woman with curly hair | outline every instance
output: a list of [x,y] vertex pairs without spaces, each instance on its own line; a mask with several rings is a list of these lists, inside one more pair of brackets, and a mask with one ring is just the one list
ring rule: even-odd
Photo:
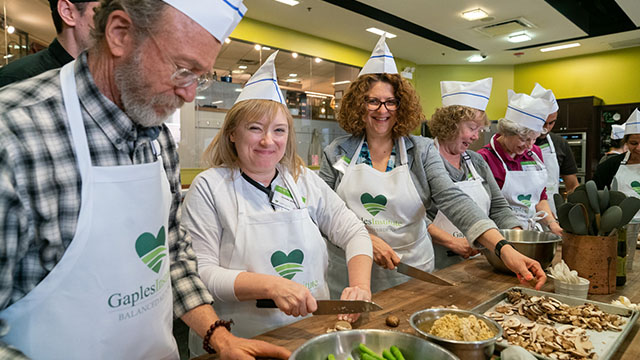
[[[509,267],[528,281],[537,278],[537,288],[541,287],[546,278],[538,263],[520,255],[510,246],[503,246],[505,242],[495,225],[470,198],[454,185],[447,173],[432,140],[409,134],[424,119],[417,94],[411,84],[400,77],[383,36],[376,46],[372,56],[345,95],[338,116],[339,123],[350,135],[335,139],[324,151],[320,175],[337,193],[365,225],[372,240],[374,260],[379,266],[374,266],[371,275],[371,285],[373,293],[394,286],[410,279],[393,270],[400,261],[425,271],[432,271],[434,267],[433,247],[427,229],[426,209],[433,203],[465,233],[470,242],[478,241],[487,248],[502,250],[502,258]],[[329,286],[333,296],[339,295],[339,288],[348,282],[343,252],[329,243]]]
[[[520,226],[499,188],[490,169],[482,157],[474,151],[469,150],[469,146],[478,139],[480,130],[489,125],[485,111],[488,103],[492,85],[492,78],[486,78],[475,82],[441,81],[442,106],[435,111],[429,122],[429,129],[433,135],[435,145],[439,152],[449,176],[456,186],[462,190],[502,229],[515,228]],[[433,223],[427,228],[434,242],[435,258],[435,268],[440,269],[459,262],[478,253],[478,249],[472,247],[462,233],[433,203],[426,213]]]

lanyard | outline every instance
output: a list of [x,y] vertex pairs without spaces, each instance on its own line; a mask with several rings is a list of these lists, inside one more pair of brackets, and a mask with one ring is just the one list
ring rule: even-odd
[[[270,182],[270,184],[267,188],[260,183],[256,181],[243,172],[241,170],[241,174],[243,178],[253,186],[259,190],[266,194],[270,202],[272,198],[273,192],[271,188],[271,184],[279,174],[277,168],[274,176]],[[275,210],[275,206],[271,202],[271,207]]]

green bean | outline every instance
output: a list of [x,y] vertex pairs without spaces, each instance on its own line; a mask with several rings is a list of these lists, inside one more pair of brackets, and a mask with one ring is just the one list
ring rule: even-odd
[[382,359],[376,356],[373,356],[367,353],[361,353],[361,359],[364,360],[377,360]]
[[[373,359],[374,360],[385,360],[382,358],[373,351],[361,343],[358,347],[361,353],[361,355],[368,355],[372,357]],[[364,357],[363,360],[365,360]]]
[[396,360],[405,360],[404,356],[402,354],[397,346],[391,346],[390,351],[391,349],[391,353],[395,356]]
[[391,354],[391,352],[390,351],[385,349],[382,354],[384,359],[389,360],[397,360],[395,356]]
[[336,360],[335,356],[333,354],[329,354],[328,356],[328,360]]

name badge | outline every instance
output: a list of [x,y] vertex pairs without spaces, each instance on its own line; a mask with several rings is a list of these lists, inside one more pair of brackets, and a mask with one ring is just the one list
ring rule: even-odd
[[333,168],[339,171],[344,174],[346,173],[346,170],[348,166],[350,163],[351,159],[347,158],[346,156],[342,156],[337,162],[333,164]]
[[283,187],[276,185],[273,192],[271,194],[271,198],[270,200],[272,205],[276,206],[284,210],[291,210],[296,208],[296,205],[291,194],[289,190]]
[[522,171],[536,171],[538,170],[538,166],[536,162],[534,161],[525,161],[521,162]]

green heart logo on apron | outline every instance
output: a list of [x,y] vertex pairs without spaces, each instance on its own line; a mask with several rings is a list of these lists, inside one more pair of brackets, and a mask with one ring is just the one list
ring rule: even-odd
[[157,273],[159,272],[163,262],[163,258],[167,255],[165,243],[165,230],[163,225],[159,231],[157,237],[150,233],[146,232],[139,236],[135,245],[136,251],[142,262],[148,266],[153,271]]
[[272,254],[271,259],[271,263],[274,268],[279,275],[285,278],[290,280],[294,277],[296,273],[304,271],[302,264],[304,257],[303,252],[299,249],[295,249],[287,255],[281,251],[277,251]]
[[634,181],[630,184],[634,191],[640,195],[640,182],[636,181]]
[[387,202],[387,198],[383,195],[379,195],[374,198],[371,194],[367,193],[363,193],[360,198],[361,202],[366,210],[373,216],[376,216],[380,212],[386,210],[385,206]]
[[526,206],[529,207],[531,206],[531,202],[530,200],[532,195],[531,194],[527,195],[526,196],[521,194],[522,195],[518,195],[517,199],[521,202]]

